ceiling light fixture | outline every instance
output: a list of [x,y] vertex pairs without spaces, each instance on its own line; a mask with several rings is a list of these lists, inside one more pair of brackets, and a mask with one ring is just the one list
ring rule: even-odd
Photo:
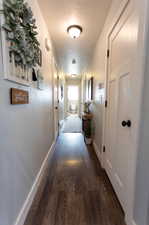
[[72,64],[76,64],[76,60],[74,58],[72,61]]
[[72,77],[76,77],[78,75],[76,74],[71,74]]
[[77,25],[72,25],[68,27],[67,30],[68,34],[72,37],[71,38],[75,39],[79,37],[81,34],[83,30],[81,26]]

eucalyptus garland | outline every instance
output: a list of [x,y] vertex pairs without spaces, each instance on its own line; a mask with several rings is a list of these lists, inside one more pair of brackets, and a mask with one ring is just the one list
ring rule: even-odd
[[16,65],[23,66],[29,68],[33,67],[39,64],[40,58],[39,60],[40,54],[39,55],[40,50],[39,45],[40,47],[40,45],[37,39],[38,32],[37,34],[37,32],[36,21],[33,16],[32,10],[24,0],[4,0],[3,4],[4,8],[5,24],[4,23],[3,27],[5,30],[7,35],[7,39],[10,43],[10,47],[9,48],[10,52],[10,56],[14,55],[14,60]]

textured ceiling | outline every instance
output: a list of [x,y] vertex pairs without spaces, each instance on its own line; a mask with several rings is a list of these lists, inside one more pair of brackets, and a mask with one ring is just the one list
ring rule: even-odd
[[[110,6],[111,0],[51,0],[38,0],[41,9],[49,30],[51,36],[53,40],[55,46],[59,64],[66,74],[70,74],[74,73],[79,74],[88,67],[93,50],[103,26]],[[83,33],[81,35],[79,39],[74,40],[70,38],[66,31],[68,26],[74,24],[81,25],[83,29]],[[76,59],[76,65],[71,64],[73,59]]]

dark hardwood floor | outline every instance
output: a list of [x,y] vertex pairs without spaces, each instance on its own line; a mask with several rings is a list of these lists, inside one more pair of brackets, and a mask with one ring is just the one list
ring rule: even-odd
[[125,225],[124,220],[124,215],[117,199],[114,193],[110,183],[105,173],[101,168],[92,147],[86,148],[83,137],[81,134],[72,133],[74,134],[61,134],[57,142],[55,152],[53,156],[52,164],[49,173],[49,178],[43,193],[39,206],[34,215],[31,225]]

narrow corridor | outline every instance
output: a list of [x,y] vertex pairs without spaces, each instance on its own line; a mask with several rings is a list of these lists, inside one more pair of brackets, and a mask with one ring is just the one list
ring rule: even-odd
[[77,115],[71,115],[67,117],[64,121],[64,122],[61,132],[64,133],[81,133],[82,131],[82,122],[79,116]]
[[[84,143],[82,134],[74,134],[71,133],[67,134],[62,134],[58,139],[53,157],[52,164],[49,175],[49,178],[44,191],[38,208],[32,220],[28,219],[25,225],[96,225],[124,225],[124,216],[110,183],[105,173],[101,168],[95,155],[92,147],[87,148]],[[33,206],[31,210],[33,210]]]
[[149,225],[149,72],[149,0],[59,0],[0,0],[0,225]]

